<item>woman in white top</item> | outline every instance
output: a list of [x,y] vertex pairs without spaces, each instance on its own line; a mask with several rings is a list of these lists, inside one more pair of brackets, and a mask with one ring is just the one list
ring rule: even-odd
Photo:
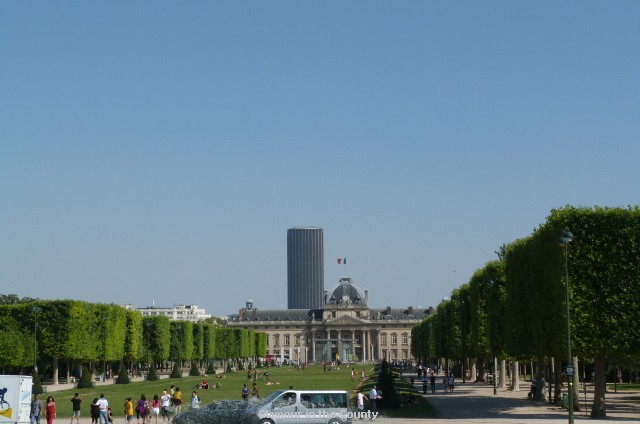
[[191,406],[192,409],[199,409],[201,401],[196,392],[197,391],[192,391]]

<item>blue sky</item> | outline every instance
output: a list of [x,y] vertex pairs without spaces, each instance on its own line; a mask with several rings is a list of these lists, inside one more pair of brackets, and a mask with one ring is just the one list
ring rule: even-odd
[[[164,2],[3,2],[0,15],[0,292],[47,299],[68,298],[141,306],[197,303],[216,315],[235,313],[249,296],[258,308],[286,308],[286,229],[297,226],[321,226],[325,233],[325,288],[332,289],[345,272],[369,294],[372,306],[433,306],[495,256],[500,245],[530,234],[554,208],[565,206],[624,206],[638,203],[640,172],[640,3],[635,1],[492,1]],[[337,257],[348,257],[347,269],[337,265]]]

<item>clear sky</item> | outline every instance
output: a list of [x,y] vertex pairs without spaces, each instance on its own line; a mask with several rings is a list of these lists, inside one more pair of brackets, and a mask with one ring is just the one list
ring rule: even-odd
[[[0,293],[49,299],[67,298],[141,306],[195,303],[220,316],[236,312],[250,296],[258,309],[286,308],[286,230],[298,226],[322,226],[325,239],[325,289],[332,289],[345,272],[368,294],[374,307],[434,306],[488,262],[502,244],[530,234],[554,208],[565,206],[625,206],[639,203],[640,178],[640,1],[297,1],[1,2],[0,17]],[[348,257],[347,267],[337,265],[337,257]]]

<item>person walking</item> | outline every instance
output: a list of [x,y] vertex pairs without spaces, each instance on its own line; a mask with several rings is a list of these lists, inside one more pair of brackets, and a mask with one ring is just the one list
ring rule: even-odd
[[428,378],[426,374],[425,372],[425,374],[422,378],[422,384],[423,394],[427,394]]
[[96,404],[99,410],[99,414],[100,424],[109,424],[108,415],[109,402],[106,399],[104,394],[101,394],[99,399]]
[[169,412],[170,412],[171,396],[168,394],[166,389],[164,389],[161,398],[162,411],[163,419],[163,423],[165,420],[170,421]]
[[141,398],[137,401],[136,410],[137,422],[140,424],[140,420],[142,417],[142,423],[144,424],[147,422],[149,414],[149,406],[145,394],[141,394]]
[[450,373],[448,384],[450,393],[453,393],[455,385],[455,378],[453,373]]
[[259,391],[259,389],[256,383],[253,383],[252,391],[251,394],[252,398],[256,398],[256,399],[260,398]]
[[248,401],[250,392],[249,387],[248,389],[246,382],[243,386],[241,394],[244,401]]
[[46,406],[46,414],[47,424],[53,424],[54,420],[56,417],[56,405],[53,397],[49,396],[47,399]]
[[371,408],[370,408],[372,412],[377,412],[377,400],[381,398],[377,389],[377,385],[374,385],[371,390],[369,395],[370,405],[371,403]]
[[133,402],[131,397],[127,397],[125,402],[124,405],[124,410],[126,422],[128,424],[132,421],[134,412]]
[[176,387],[174,392],[173,395],[173,400],[175,407],[175,413],[176,415],[181,411],[183,402],[183,395],[179,387]]
[[431,393],[434,394],[436,393],[436,377],[434,371],[432,370],[430,374],[430,381]]
[[358,416],[361,418],[365,417],[364,416],[364,402],[365,396],[360,388],[357,395],[357,408]]
[[81,403],[82,401],[77,392],[71,400],[72,404],[72,411],[71,424],[73,424],[74,418],[76,419],[76,423],[79,424],[80,422]]
[[98,405],[98,398],[94,398],[93,402],[91,403],[90,408],[91,424],[99,424],[100,412]]
[[31,403],[30,412],[30,418],[31,424],[40,424],[40,416],[41,418],[43,408],[42,407],[42,403],[40,399],[39,401],[39,395],[35,394]]
[[158,416],[160,415],[161,407],[161,402],[159,396],[155,394],[151,403],[151,417],[155,417],[155,424],[157,424]]

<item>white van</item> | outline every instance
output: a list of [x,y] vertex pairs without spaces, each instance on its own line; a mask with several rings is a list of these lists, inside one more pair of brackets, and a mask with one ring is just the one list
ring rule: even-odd
[[350,407],[349,396],[348,392],[343,390],[280,390],[271,394],[254,405],[250,405],[246,412],[250,422],[254,424],[282,424],[286,423],[297,424],[307,423],[322,424],[337,424],[352,423],[353,412]]

